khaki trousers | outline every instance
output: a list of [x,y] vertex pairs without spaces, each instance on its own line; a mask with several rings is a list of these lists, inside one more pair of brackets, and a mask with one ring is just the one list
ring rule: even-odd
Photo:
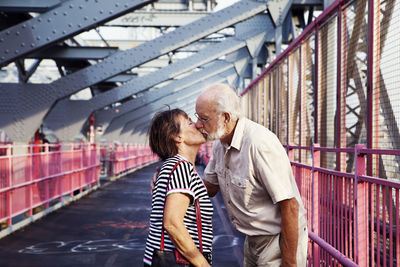
[[[244,267],[248,267],[281,266],[280,234],[276,235],[248,236],[246,236],[244,247]],[[308,239],[308,232],[305,218],[301,218],[299,221],[299,233],[298,237],[297,258],[297,266],[302,267],[306,266],[307,255]]]

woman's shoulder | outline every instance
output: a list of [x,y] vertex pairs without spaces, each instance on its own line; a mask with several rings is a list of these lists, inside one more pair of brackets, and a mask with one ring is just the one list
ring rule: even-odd
[[175,156],[167,159],[166,159],[163,164],[161,168],[161,172],[164,171],[172,172],[170,171],[174,168],[183,168],[181,167],[187,168],[191,168],[192,166],[192,164],[183,158],[178,155]]

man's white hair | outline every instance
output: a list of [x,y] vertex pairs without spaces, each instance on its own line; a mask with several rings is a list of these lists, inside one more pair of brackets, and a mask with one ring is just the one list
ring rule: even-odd
[[220,91],[219,93],[215,94],[216,111],[217,113],[221,113],[225,112],[230,114],[232,116],[232,120],[236,121],[237,120],[243,117],[242,111],[241,110],[241,106],[240,99],[237,95],[233,88],[227,85],[223,84],[222,86],[222,83],[219,87]]

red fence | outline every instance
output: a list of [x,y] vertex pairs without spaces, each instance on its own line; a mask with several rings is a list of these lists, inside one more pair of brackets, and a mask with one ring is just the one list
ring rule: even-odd
[[[399,247],[400,122],[399,65],[400,52],[398,44],[400,37],[398,23],[400,16],[400,0],[336,0],[295,39],[242,93],[243,104],[247,117],[271,129],[290,150],[293,167],[308,213],[313,246],[310,265],[332,265],[389,266],[400,266]],[[323,148],[312,148],[314,143],[320,144]],[[367,149],[358,147],[362,142]]]
[[[358,145],[353,149],[338,149],[314,147],[297,147],[289,146],[291,161],[294,157],[294,149],[309,150],[313,156],[312,164],[308,165],[292,161],[292,166],[304,204],[307,210],[308,226],[310,230],[309,266],[337,266],[341,265],[350,266],[356,263],[360,266],[400,266],[400,241],[399,237],[400,229],[399,217],[400,211],[399,201],[400,185],[398,181],[366,176],[366,158],[370,155],[400,155],[400,150],[379,150],[365,149],[365,145]],[[330,152],[353,153],[356,159],[356,166],[353,173],[338,172],[320,167],[321,151]]]
[[98,151],[95,144],[58,144],[52,145],[46,144],[44,145],[27,145],[23,146],[11,145],[0,146],[0,221],[2,225],[11,226],[15,217],[20,215],[26,218],[33,215],[35,208],[40,211],[49,207],[52,202],[61,202],[64,196],[73,196],[74,192],[77,193],[97,185],[99,177],[98,173],[99,163],[99,158]]
[[199,162],[198,163],[202,164],[207,165],[210,159],[212,152],[212,142],[210,142],[202,145],[199,150],[197,156]]
[[159,160],[159,159],[156,155],[152,153],[150,147],[142,144],[101,144],[101,157],[103,172],[108,174],[110,176],[117,176],[122,174],[126,172],[143,166],[149,164],[153,163]]

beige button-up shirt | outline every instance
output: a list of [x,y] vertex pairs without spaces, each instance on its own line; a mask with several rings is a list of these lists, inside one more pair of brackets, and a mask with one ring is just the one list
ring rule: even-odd
[[239,231],[247,235],[274,235],[281,232],[281,216],[278,202],[295,197],[299,203],[299,217],[306,213],[294,178],[287,154],[276,135],[264,127],[246,118],[242,118],[237,123],[231,145],[222,144],[219,140],[214,142],[212,155],[204,173],[204,179],[213,184],[218,184],[233,226]]

